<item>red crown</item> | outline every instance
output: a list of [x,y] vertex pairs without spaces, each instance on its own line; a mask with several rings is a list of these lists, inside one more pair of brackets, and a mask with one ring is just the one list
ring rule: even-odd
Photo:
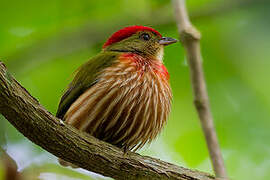
[[103,46],[103,48],[105,48],[110,45],[114,43],[118,42],[133,35],[135,33],[139,31],[148,31],[152,32],[157,35],[157,36],[162,37],[162,36],[159,32],[152,28],[143,26],[135,26],[137,25],[133,26],[126,27],[114,33],[106,42]]

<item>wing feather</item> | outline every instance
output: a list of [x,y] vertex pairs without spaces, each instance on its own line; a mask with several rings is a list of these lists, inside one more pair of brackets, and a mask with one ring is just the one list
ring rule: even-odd
[[112,65],[116,61],[120,54],[121,53],[115,52],[101,52],[100,54],[94,57],[78,68],[74,78],[61,98],[56,115],[56,117],[63,119],[64,116],[67,111],[74,101],[86,90],[98,82],[98,76],[103,69]]

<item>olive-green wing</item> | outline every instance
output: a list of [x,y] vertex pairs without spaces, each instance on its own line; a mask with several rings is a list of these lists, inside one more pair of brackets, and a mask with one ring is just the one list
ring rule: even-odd
[[94,57],[84,64],[78,68],[77,72],[74,78],[70,84],[69,84],[68,88],[65,92],[60,101],[56,115],[56,117],[60,118],[62,119],[69,108],[76,99],[86,90],[93,85],[98,82],[97,78],[99,74],[103,69],[112,65],[118,57],[120,53],[114,52],[101,52],[100,54]]

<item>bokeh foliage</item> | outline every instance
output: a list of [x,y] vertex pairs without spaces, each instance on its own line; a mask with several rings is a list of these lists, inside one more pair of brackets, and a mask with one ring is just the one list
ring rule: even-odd
[[[233,2],[242,1],[241,5],[230,4],[228,0],[189,0],[187,5],[193,18],[193,22],[202,34],[202,49],[204,69],[213,113],[221,147],[223,152],[229,175],[233,179],[251,179],[264,180],[270,178],[270,94],[269,72],[270,62],[270,35],[270,3],[262,0],[237,0]],[[161,0],[135,0],[105,0],[101,1],[81,0],[74,1],[62,0],[37,1],[33,0],[0,0],[0,58],[19,82],[51,112],[55,113],[59,99],[64,89],[72,77],[72,73],[81,64],[99,52],[102,44],[110,34],[126,25],[140,24],[154,27],[164,35],[174,37],[178,37],[176,26],[173,19],[173,11],[169,1]],[[145,148],[141,153],[150,155],[188,167],[212,173],[208,153],[198,118],[192,103],[192,93],[188,68],[182,45],[178,44],[166,47],[164,61],[170,73],[174,98],[172,112],[168,123],[161,135],[153,144]],[[0,143],[18,163],[20,169],[35,174],[39,172],[47,172],[66,175],[75,178],[86,179],[84,175],[72,174],[74,170],[67,170],[56,165],[56,158],[31,143],[15,130],[4,118],[0,116]],[[0,164],[0,178],[2,173]]]

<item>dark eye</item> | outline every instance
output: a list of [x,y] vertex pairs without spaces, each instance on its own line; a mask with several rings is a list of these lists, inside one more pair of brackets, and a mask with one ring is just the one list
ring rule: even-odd
[[146,41],[150,40],[150,35],[146,33],[144,33],[140,36],[141,38],[142,39]]

